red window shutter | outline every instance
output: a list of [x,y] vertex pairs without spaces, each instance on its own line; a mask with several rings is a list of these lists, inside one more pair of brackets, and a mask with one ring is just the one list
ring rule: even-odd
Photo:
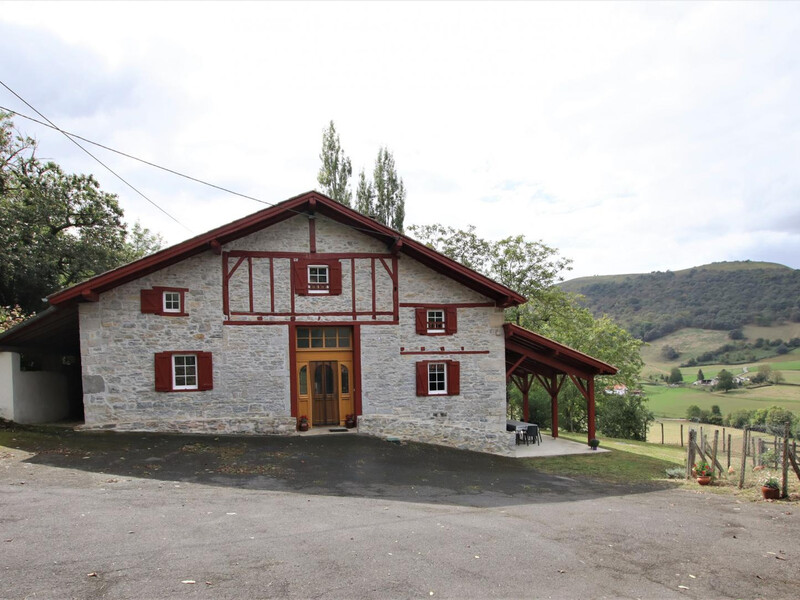
[[295,294],[300,295],[308,295],[308,275],[306,262],[302,260],[292,261],[293,276],[294,282]]
[[213,374],[212,353],[208,352],[197,352],[198,376],[198,390],[209,390],[213,389]]
[[141,313],[149,313],[158,314],[162,308],[162,298],[161,293],[156,290],[150,289],[141,289]]
[[342,292],[342,268],[340,260],[333,260],[329,266],[329,293],[332,295],[340,295]]
[[447,361],[447,395],[460,395],[460,363],[456,361]]
[[456,333],[457,329],[457,307],[447,307],[445,310],[445,333],[449,335]]
[[155,391],[167,392],[172,390],[172,358],[169,352],[155,353],[155,363],[154,367],[155,375]]
[[420,335],[427,335],[427,309],[423,308],[416,308],[415,315],[416,333]]
[[416,362],[416,396],[428,396],[428,377],[427,362]]

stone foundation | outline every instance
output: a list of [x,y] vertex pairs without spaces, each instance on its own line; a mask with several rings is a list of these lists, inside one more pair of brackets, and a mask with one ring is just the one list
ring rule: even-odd
[[394,437],[404,441],[420,442],[460,449],[508,456],[512,454],[515,448],[515,438],[501,429],[487,429],[467,426],[449,422],[446,418],[414,419],[406,417],[395,417],[387,415],[362,415],[358,421],[358,433],[380,437]]
[[92,423],[81,426],[80,430],[109,430],[123,432],[148,432],[171,433],[200,434],[243,434],[266,435],[291,435],[295,433],[297,428],[297,422],[294,417],[275,416],[256,419],[251,418],[239,419],[231,418],[217,419],[168,420],[147,420],[112,423]]

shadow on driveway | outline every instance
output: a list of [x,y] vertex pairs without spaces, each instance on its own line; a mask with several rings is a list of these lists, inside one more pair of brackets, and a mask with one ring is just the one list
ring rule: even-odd
[[507,458],[416,443],[395,444],[377,438],[350,433],[337,435],[299,437],[211,436],[133,433],[81,432],[51,428],[14,426],[0,430],[0,444],[34,454],[24,462],[122,477],[132,477],[259,490],[338,496],[370,497],[401,501],[449,504],[468,506],[499,506],[545,502],[565,502],[652,491],[673,486],[666,482],[632,485],[611,484],[589,479],[576,479],[538,472],[532,460]]

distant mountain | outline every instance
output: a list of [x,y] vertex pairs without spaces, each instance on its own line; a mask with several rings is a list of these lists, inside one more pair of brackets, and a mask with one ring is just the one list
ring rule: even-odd
[[609,314],[634,335],[646,341],[654,340],[684,327],[723,330],[735,330],[747,324],[770,325],[783,321],[800,322],[800,271],[775,263],[742,261],[714,263],[685,270],[636,274],[583,277],[561,283],[562,289],[584,295],[587,307],[596,315]]

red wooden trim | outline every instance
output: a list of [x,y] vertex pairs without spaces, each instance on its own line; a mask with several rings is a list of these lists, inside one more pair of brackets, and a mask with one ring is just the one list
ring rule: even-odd
[[456,355],[483,354],[490,354],[490,351],[486,350],[474,351],[450,351],[446,350],[440,351],[405,351],[401,350],[400,353],[402,355],[445,355],[449,354]]
[[269,261],[270,281],[269,279],[270,287],[270,309],[273,313],[275,310],[275,305],[274,282],[274,263],[273,258],[269,257]]
[[247,257],[245,256],[241,256],[232,269],[228,272],[227,276],[228,280],[230,279],[242,263]]
[[396,255],[392,257],[393,271],[392,279],[393,285],[393,306],[394,318],[399,321],[399,283],[398,258]]
[[428,362],[426,361],[416,362],[415,367],[416,395],[419,396],[429,396],[428,374],[427,369]]
[[213,239],[209,242],[209,246],[214,255],[220,255],[222,252],[222,247],[219,241],[215,239]]
[[352,326],[353,336],[353,387],[354,411],[357,416],[362,414],[362,386],[361,363],[361,336],[360,323]]
[[357,314],[356,309],[356,279],[355,262],[355,258],[350,258],[351,266],[351,296],[352,316],[354,320]]
[[378,258],[392,280],[394,280],[394,274],[385,261],[383,257]]
[[197,371],[198,391],[207,391],[213,389],[213,360],[212,353],[208,352],[198,352],[196,360],[197,366]]
[[377,318],[376,317],[376,274],[375,259],[374,256],[371,260],[371,273],[372,295],[372,307],[373,319]]
[[[338,316],[353,315],[352,311],[318,312],[256,312],[234,311],[229,314],[239,316],[281,316],[285,317],[300,316]],[[379,311],[375,313],[368,311],[357,311],[356,316],[371,316],[375,314],[379,316],[390,316],[394,313],[390,311]]]
[[457,308],[495,307],[496,303],[399,303],[399,307],[412,308],[431,308],[435,309],[452,307]]
[[205,251],[212,240],[225,244],[301,214],[313,199],[317,204],[316,211],[338,222],[357,227],[369,235],[384,242],[397,239],[403,242],[402,251],[408,256],[482,294],[498,301],[506,299],[517,304],[524,303],[526,298],[504,286],[385,226],[317,192],[312,191],[296,196],[276,205],[242,218],[112,271],[102,274],[48,297],[51,305],[80,300],[83,289],[89,289],[100,293],[159,270]]
[[227,253],[233,257],[271,258],[283,258],[311,260],[330,260],[356,258],[366,259],[369,258],[391,258],[392,254],[381,253],[359,252],[336,252],[320,253],[300,252],[231,250]]
[[222,270],[223,276],[222,283],[223,305],[223,314],[230,315],[228,282],[230,276],[228,270],[228,253],[222,253]]
[[506,375],[506,380],[510,379],[513,373],[520,365],[525,359],[526,357],[523,355],[517,360],[511,368],[507,370]]
[[247,257],[248,265],[248,274],[249,296],[249,302],[250,312],[253,312],[254,308],[254,299],[253,280],[252,257]]
[[309,248],[311,253],[316,253],[316,237],[315,224],[316,220],[314,215],[310,215],[308,220],[309,224]]
[[588,436],[587,441],[594,439],[596,434],[595,394],[595,386],[594,377],[592,377],[588,380],[587,413],[587,424]]
[[[296,289],[295,274],[296,268],[295,270],[294,262],[290,262],[290,313],[294,315],[295,311],[295,301]],[[291,320],[294,320],[294,316],[292,315]]]
[[[212,353],[195,350],[174,350],[155,353],[154,358],[154,375],[155,391],[172,393],[205,391],[213,389],[213,370]],[[174,389],[172,358],[175,355],[194,355],[196,359],[197,377],[198,385],[197,389]]]
[[298,398],[299,394],[298,390],[297,373],[297,361],[296,338],[296,325],[290,323],[288,329],[289,344],[290,380],[290,414],[294,417],[298,417]]
[[285,321],[246,321],[224,320],[222,325],[263,326],[285,326],[290,325],[316,327],[323,326],[336,326],[373,325],[399,325],[399,321],[381,320],[359,321],[354,323],[353,321]]
[[99,294],[94,291],[90,289],[84,289],[81,294],[83,299],[89,302],[99,302]]
[[507,351],[511,351],[524,356],[535,363],[537,362],[562,372],[577,375],[586,378],[590,375],[574,366],[536,352],[523,346],[520,346],[507,339],[505,346]]

